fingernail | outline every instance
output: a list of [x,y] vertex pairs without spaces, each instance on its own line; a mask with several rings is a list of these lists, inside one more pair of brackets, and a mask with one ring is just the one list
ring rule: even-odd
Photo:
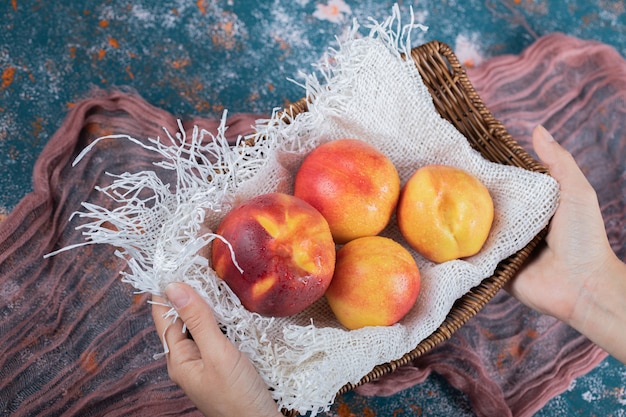
[[168,299],[173,306],[177,309],[183,308],[187,304],[189,300],[189,296],[185,289],[178,283],[172,283],[167,285],[165,289],[165,293]]
[[538,125],[535,129],[536,133],[540,136],[540,138],[547,142],[554,142],[555,140],[551,134],[549,133],[547,129],[541,125]]

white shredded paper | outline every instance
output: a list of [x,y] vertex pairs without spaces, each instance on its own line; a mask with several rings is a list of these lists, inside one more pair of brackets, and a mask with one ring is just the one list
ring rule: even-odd
[[[139,291],[162,295],[168,282],[183,281],[195,288],[211,305],[228,338],[247,354],[269,386],[280,407],[314,415],[330,407],[339,389],[348,382],[356,383],[377,365],[400,358],[439,327],[456,300],[493,273],[498,262],[524,247],[548,222],[558,204],[558,184],[551,177],[519,168],[491,163],[471,148],[466,139],[436,112],[430,96],[413,62],[400,57],[411,50],[410,31],[420,25],[401,25],[398,7],[384,23],[371,22],[369,35],[358,38],[356,21],[351,36],[338,47],[318,69],[321,79],[314,74],[307,75],[304,86],[311,103],[308,111],[285,123],[275,111],[271,119],[257,121],[255,144],[230,147],[224,138],[225,114],[217,137],[196,128],[188,139],[183,130],[147,142],[126,136],[109,136],[99,140],[129,140],[154,152],[156,165],[176,172],[177,184],[164,184],[154,171],[118,174],[110,186],[100,189],[116,202],[114,210],[85,203],[81,216],[92,220],[80,226],[87,240],[75,246],[105,243],[117,247],[116,255],[128,261],[129,270],[122,279]],[[403,183],[422,165],[436,163],[458,166],[477,176],[488,188],[494,200],[496,214],[491,234],[482,251],[470,258],[435,265],[413,252],[422,274],[422,289],[416,305],[399,324],[346,331],[335,319],[324,299],[298,315],[285,318],[269,318],[247,311],[212,270],[207,259],[200,254],[216,236],[212,234],[220,220],[236,203],[267,192],[292,192],[294,174],[306,154],[320,143],[346,137],[357,138],[373,144],[394,162]],[[382,234],[403,242],[393,218]],[[97,152],[97,140],[77,158],[77,164],[86,152]]]

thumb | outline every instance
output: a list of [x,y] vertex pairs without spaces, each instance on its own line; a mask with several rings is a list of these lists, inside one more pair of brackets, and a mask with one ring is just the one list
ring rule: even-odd
[[587,180],[574,159],[572,155],[557,142],[555,141],[553,137],[542,125],[538,125],[533,131],[532,135],[533,147],[539,158],[547,167],[551,175],[558,181],[563,191],[576,189],[578,185],[587,183]]
[[210,346],[212,340],[223,337],[222,333],[209,306],[202,297],[188,285],[184,283],[170,283],[165,290],[165,294],[180,316],[201,351],[206,347]]

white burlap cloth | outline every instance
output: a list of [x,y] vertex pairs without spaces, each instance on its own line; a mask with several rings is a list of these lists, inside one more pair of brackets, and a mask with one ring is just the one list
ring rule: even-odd
[[[431,98],[412,61],[404,61],[399,54],[410,51],[410,30],[414,25],[401,26],[396,7],[391,18],[382,24],[372,23],[370,35],[357,37],[357,24],[350,38],[330,53],[327,63],[319,68],[322,81],[312,74],[305,78],[306,95],[312,100],[309,111],[299,115],[287,124],[275,117],[258,122],[255,146],[230,148],[222,135],[206,140],[208,132],[195,130],[191,139],[180,132],[148,141],[124,137],[155,152],[155,165],[176,172],[177,184],[165,184],[154,171],[116,175],[111,185],[101,190],[116,200],[116,208],[108,210],[85,203],[85,211],[78,214],[93,220],[83,225],[87,243],[106,243],[118,247],[117,255],[127,260],[130,271],[122,278],[140,291],[159,294],[170,281],[185,281],[201,293],[214,310],[228,337],[252,360],[281,407],[314,414],[331,406],[337,391],[347,382],[357,382],[375,366],[398,358],[408,352],[440,325],[456,300],[493,273],[498,262],[525,246],[548,222],[558,203],[558,184],[549,176],[488,162],[470,147],[464,137],[435,111]],[[414,254],[422,274],[422,288],[418,301],[408,315],[397,325],[347,331],[336,322],[324,299],[297,316],[277,319],[263,317],[246,311],[226,286],[215,276],[206,258],[197,255],[215,236],[209,232],[235,203],[269,191],[291,192],[294,174],[306,153],[320,143],[344,137],[357,138],[373,144],[393,161],[403,182],[423,164],[439,163],[462,167],[478,177],[488,187],[496,205],[492,232],[481,253],[470,258],[436,265]],[[404,243],[393,220],[383,234]]]

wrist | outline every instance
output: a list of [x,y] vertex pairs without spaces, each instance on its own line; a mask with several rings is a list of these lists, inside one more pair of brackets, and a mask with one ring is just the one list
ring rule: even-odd
[[581,289],[574,309],[571,316],[565,320],[569,325],[584,335],[621,361],[626,363],[626,353],[623,348],[626,344],[626,334],[623,330],[626,319],[626,265],[613,255],[604,264],[595,275],[589,278]]

